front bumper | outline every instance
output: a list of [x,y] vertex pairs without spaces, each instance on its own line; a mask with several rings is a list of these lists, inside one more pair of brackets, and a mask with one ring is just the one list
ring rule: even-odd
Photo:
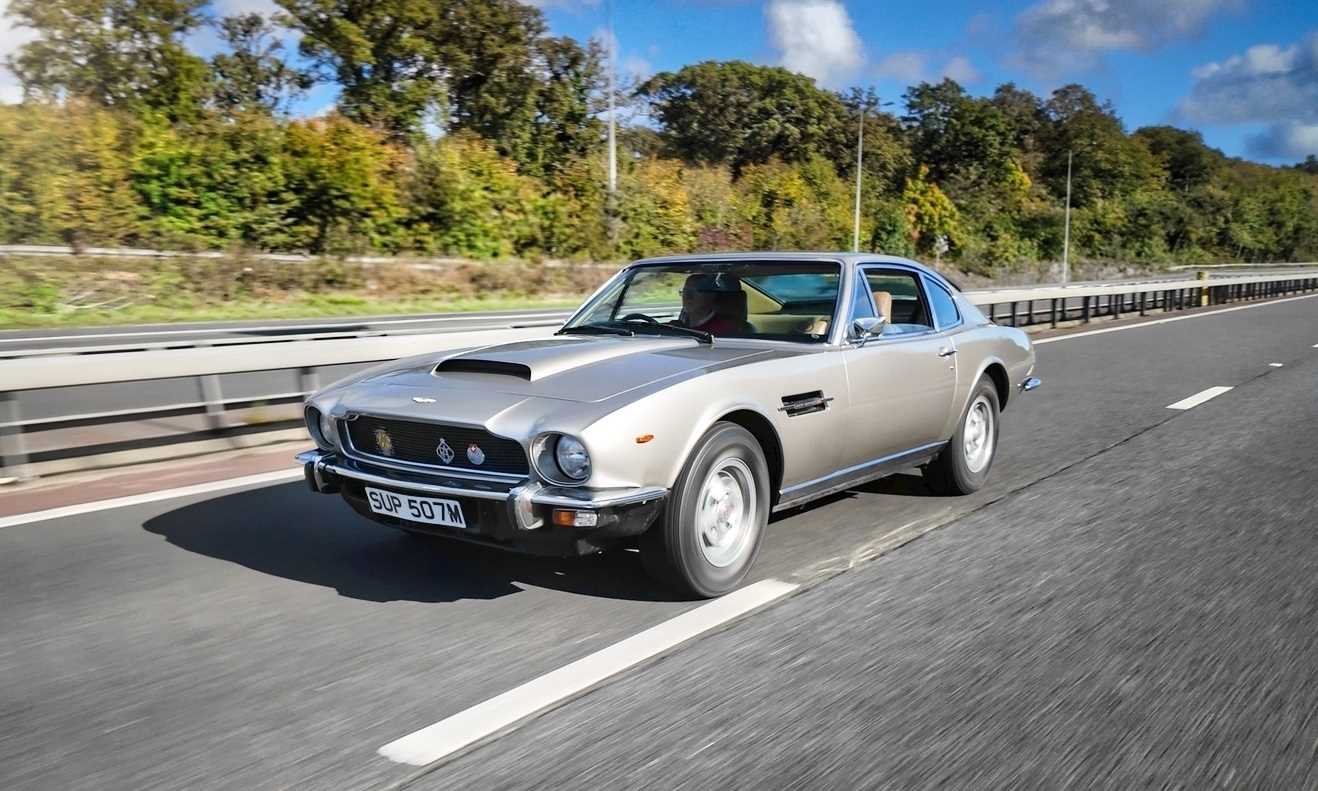
[[[297,455],[310,488],[317,493],[339,493],[358,513],[377,522],[408,531],[437,535],[531,554],[561,556],[588,554],[625,538],[641,534],[659,514],[668,491],[658,487],[600,490],[547,486],[526,479],[513,485],[453,475],[412,473],[369,464],[321,450],[310,450]],[[457,500],[467,516],[468,528],[448,528],[372,513],[364,492],[365,485],[417,495]],[[566,527],[553,523],[555,510],[593,515],[594,526]]]

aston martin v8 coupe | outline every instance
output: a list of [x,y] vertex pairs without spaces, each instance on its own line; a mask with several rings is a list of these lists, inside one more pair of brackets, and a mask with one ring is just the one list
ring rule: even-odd
[[481,348],[445,351],[391,362],[327,387],[307,398],[304,417],[317,449],[299,455],[313,491],[340,494],[360,515],[397,528],[539,554],[576,555],[634,543],[652,576],[692,596],[716,596],[735,588],[748,572],[763,542],[770,514],[896,471],[918,466],[932,489],[946,494],[971,493],[984,484],[995,457],[1001,410],[1036,385],[1033,348],[1025,332],[993,324],[944,277],[908,259],[862,254],[750,253],[659,258],[631,263],[606,283],[553,336]]

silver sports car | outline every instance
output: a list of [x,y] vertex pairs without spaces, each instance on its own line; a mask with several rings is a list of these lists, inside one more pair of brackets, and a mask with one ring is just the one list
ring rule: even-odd
[[552,337],[402,359],[317,391],[305,404],[306,424],[318,448],[299,455],[313,491],[340,494],[359,514],[393,527],[540,554],[579,555],[626,543],[638,544],[646,567],[655,577],[688,594],[714,597],[737,587],[758,555],[770,514],[899,470],[919,466],[933,490],[950,494],[970,493],[984,484],[995,456],[1001,410],[1036,385],[1032,344],[1024,332],[993,324],[940,275],[907,259],[861,254],[752,253],[671,257],[634,262],[608,281]]

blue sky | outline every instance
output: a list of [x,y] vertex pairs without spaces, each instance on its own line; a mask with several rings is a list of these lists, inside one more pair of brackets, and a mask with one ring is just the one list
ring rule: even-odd
[[[740,59],[763,64],[781,64],[811,75],[826,87],[873,86],[885,100],[897,100],[910,83],[951,75],[976,94],[989,94],[1000,82],[1013,81],[1042,95],[1066,82],[1079,82],[1113,103],[1130,131],[1143,125],[1169,123],[1202,131],[1207,142],[1230,155],[1285,165],[1318,153],[1318,0],[1291,3],[1254,0],[1006,0],[932,3],[915,0],[611,0],[620,70],[638,77],[708,59]],[[544,11],[554,32],[585,40],[607,30],[608,0],[534,0]],[[273,12],[274,0],[211,0],[210,13]],[[298,106],[303,113],[321,112],[334,102],[335,87],[320,86]],[[31,33],[0,27],[0,57],[14,51]],[[11,76],[0,70],[0,101],[14,101],[19,94]],[[202,32],[189,43],[204,53],[215,50],[214,35]]]
[[[1318,151],[1318,2],[1250,2],[1246,0],[1033,0],[989,3],[850,0],[676,0],[669,2],[612,0],[620,68],[641,75],[707,59],[742,59],[757,63],[787,65],[810,74],[827,86],[872,85],[885,100],[898,99],[910,83],[952,74],[974,94],[988,94],[1000,82],[1013,81],[1042,95],[1066,82],[1080,82],[1114,104],[1129,128],[1168,123],[1201,130],[1207,142],[1230,155],[1286,164]],[[554,31],[584,40],[606,28],[605,0],[540,0]]]

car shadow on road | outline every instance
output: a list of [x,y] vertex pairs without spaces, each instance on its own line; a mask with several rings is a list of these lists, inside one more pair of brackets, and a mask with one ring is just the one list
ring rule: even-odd
[[334,589],[346,597],[370,601],[450,602],[465,599],[496,599],[534,586],[588,596],[645,601],[671,601],[677,599],[647,577],[635,552],[620,550],[583,558],[560,559],[527,557],[475,545],[407,534],[362,519],[337,497],[311,495],[300,482],[225,494],[169,511],[144,522],[144,529],[187,551],[236,564],[266,574]]

